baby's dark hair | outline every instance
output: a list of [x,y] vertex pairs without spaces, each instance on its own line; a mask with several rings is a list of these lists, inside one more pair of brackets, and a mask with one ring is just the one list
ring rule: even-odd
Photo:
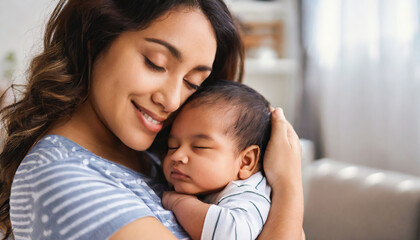
[[241,151],[252,145],[258,145],[260,149],[259,162],[262,163],[267,143],[270,137],[271,127],[271,117],[270,104],[263,96],[253,89],[241,83],[223,80],[218,80],[204,85],[187,100],[183,107],[196,107],[205,108],[210,106],[214,106],[219,108],[227,113],[234,111],[234,118],[226,129],[226,134],[233,136],[237,142],[238,151]]

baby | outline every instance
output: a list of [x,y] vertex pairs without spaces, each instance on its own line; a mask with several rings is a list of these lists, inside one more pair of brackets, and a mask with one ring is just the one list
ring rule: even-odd
[[270,189],[263,174],[262,160],[266,146],[270,136],[271,116],[269,105],[266,99],[254,90],[242,84],[229,81],[217,81],[199,90],[188,99],[173,122],[168,141],[168,152],[163,162],[163,169],[166,179],[174,188],[176,192],[166,192],[163,196],[162,203],[165,208],[173,211],[179,222],[193,239],[255,239],[259,234],[267,218],[270,206]]

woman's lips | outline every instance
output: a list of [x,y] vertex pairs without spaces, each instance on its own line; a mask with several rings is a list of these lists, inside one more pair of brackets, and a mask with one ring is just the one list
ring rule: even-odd
[[147,110],[140,107],[133,101],[132,102],[132,103],[140,120],[146,128],[150,131],[155,133],[159,132],[162,128],[165,118],[156,117],[154,114]]

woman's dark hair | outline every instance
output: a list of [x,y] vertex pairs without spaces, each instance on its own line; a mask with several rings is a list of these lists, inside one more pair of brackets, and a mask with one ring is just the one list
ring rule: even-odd
[[233,119],[226,125],[225,134],[233,136],[236,141],[238,150],[241,151],[252,145],[257,145],[260,149],[260,163],[262,164],[266,147],[270,137],[271,129],[271,114],[269,102],[259,93],[253,89],[241,83],[223,80],[209,82],[188,98],[183,107],[198,107],[202,108],[215,107],[228,114],[233,112]]
[[21,98],[0,111],[5,132],[3,147],[0,156],[0,224],[5,232],[4,240],[10,235],[11,231],[9,198],[13,178],[20,163],[29,150],[49,129],[57,121],[71,116],[77,106],[84,102],[88,96],[93,64],[98,55],[105,51],[120,34],[126,31],[144,29],[155,20],[169,11],[179,7],[195,9],[200,9],[210,22],[215,32],[217,43],[217,49],[212,72],[205,82],[211,81],[222,78],[234,81],[241,81],[243,69],[243,47],[237,27],[223,0],[60,0],[47,24],[42,53],[32,60],[29,71],[28,82],[24,87],[23,93]]

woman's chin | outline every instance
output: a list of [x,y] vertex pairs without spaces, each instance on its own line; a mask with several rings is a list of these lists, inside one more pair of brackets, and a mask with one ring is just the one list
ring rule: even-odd
[[[126,140],[127,141],[123,141],[124,144],[130,148],[136,151],[144,151],[148,149],[152,144],[156,136],[156,134],[152,135],[148,134],[139,134],[139,135]],[[138,136],[142,135],[141,137]]]

